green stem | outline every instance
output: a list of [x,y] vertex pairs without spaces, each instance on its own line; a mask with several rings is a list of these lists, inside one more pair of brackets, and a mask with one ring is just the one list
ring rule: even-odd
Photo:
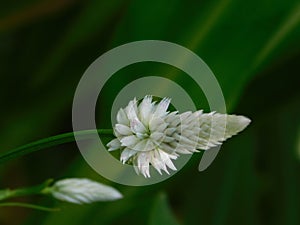
[[[27,144],[11,150],[0,155],[0,164],[7,161],[27,154],[47,148],[55,146],[66,143],[72,142],[75,140],[74,136],[76,133],[76,136],[82,138],[82,140],[91,138],[91,136],[90,135],[95,133],[95,130],[85,130],[83,131],[71,132],[58,135],[46,138]],[[112,129],[98,129],[97,131],[99,135],[108,135],[112,137],[113,133]]]
[[12,189],[14,190],[8,189],[0,190],[0,201],[10,198],[24,196],[39,194],[47,194],[45,191],[49,189],[49,186],[53,183],[53,179],[49,179],[47,180],[41,184],[34,186],[17,189]]
[[44,211],[48,211],[52,212],[54,211],[58,211],[61,209],[57,208],[50,208],[42,206],[30,204],[17,202],[8,202],[4,203],[0,203],[0,207],[22,207],[34,209]]

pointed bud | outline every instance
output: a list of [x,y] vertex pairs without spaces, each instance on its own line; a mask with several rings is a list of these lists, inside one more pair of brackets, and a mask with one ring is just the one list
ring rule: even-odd
[[60,180],[54,183],[54,185],[50,188],[49,192],[56,198],[60,200],[69,202],[77,204],[90,203],[100,201],[111,201],[116,200],[122,198],[122,194],[115,189],[109,186],[87,179],[72,178],[70,179],[66,179]]

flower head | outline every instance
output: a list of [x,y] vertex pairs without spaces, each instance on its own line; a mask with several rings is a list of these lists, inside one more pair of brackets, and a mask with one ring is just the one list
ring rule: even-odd
[[167,169],[176,170],[172,160],[176,160],[180,154],[190,154],[196,152],[201,149],[206,150],[212,147],[222,144],[223,141],[244,129],[250,122],[248,118],[240,116],[221,114],[213,112],[207,114],[202,112],[202,110],[194,112],[187,112],[180,114],[177,112],[168,112],[167,110],[170,103],[170,98],[163,98],[159,103],[153,102],[151,96],[146,96],[139,105],[136,99],[130,101],[126,107],[119,110],[117,116],[117,123],[114,127],[115,139],[108,143],[109,151],[120,149],[121,153],[120,160],[124,163],[131,162],[138,174],[140,173],[146,177],[150,177],[149,166],[152,165],[161,175],[161,171],[169,173]]
[[122,198],[122,195],[115,189],[111,187],[91,180],[85,178],[79,179],[81,178],[68,178],[70,179],[65,179],[55,182],[53,186],[46,190],[49,192],[56,198],[60,200],[78,204],[86,203],[90,203],[100,201],[109,201],[116,200]]

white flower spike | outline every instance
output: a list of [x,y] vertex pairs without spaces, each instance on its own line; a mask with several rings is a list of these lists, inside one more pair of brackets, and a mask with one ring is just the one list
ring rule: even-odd
[[215,146],[221,145],[223,141],[231,137],[246,128],[251,120],[243,116],[221,114],[214,112],[208,113],[204,113],[200,110],[195,112],[185,112],[181,114],[177,112],[168,112],[167,110],[170,103],[170,98],[163,98],[159,103],[153,102],[151,96],[146,96],[139,105],[136,99],[132,100],[125,108],[118,111],[117,118],[117,123],[114,128],[115,139],[108,143],[109,151],[120,149],[121,153],[120,161],[124,163],[132,163],[137,173],[141,174],[147,178],[150,177],[149,166],[151,165],[160,173],[164,171],[169,174],[168,169],[176,170],[172,160],[176,160],[180,154],[191,154],[200,150],[207,150]]
[[90,203],[100,201],[111,201],[116,200],[122,198],[122,194],[115,189],[111,187],[91,180],[85,178],[79,179],[81,178],[71,178],[69,179],[65,179],[55,182],[53,186],[48,191],[57,199],[77,204]]

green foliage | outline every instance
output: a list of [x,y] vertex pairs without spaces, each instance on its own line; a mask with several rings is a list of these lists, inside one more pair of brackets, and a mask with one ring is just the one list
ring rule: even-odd
[[164,194],[159,194],[156,198],[154,202],[152,210],[150,214],[149,223],[149,225],[163,224],[166,225],[179,225],[179,224],[173,214],[167,201],[166,195]]

